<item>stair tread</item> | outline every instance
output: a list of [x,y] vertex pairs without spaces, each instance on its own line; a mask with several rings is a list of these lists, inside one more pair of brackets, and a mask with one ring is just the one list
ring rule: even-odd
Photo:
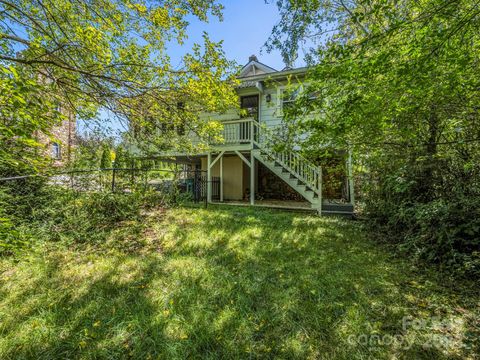
[[302,177],[297,174],[292,170],[275,160],[271,160],[266,157],[269,155],[264,155],[259,151],[254,152],[254,156],[268,168],[283,180],[303,197],[307,200],[314,206],[318,206],[319,202],[318,196],[315,191],[310,187]]

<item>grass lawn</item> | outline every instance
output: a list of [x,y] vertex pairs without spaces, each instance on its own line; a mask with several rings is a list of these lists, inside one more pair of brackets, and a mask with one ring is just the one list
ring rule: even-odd
[[[208,209],[182,208],[149,213],[140,224],[122,224],[137,230],[117,243],[108,243],[99,247],[66,247],[47,245],[19,261],[0,259],[0,359],[110,358],[161,359],[203,358],[210,359],[283,358],[288,359],[407,359],[478,358],[480,350],[479,292],[474,286],[448,282],[434,271],[414,268],[406,261],[393,258],[386,249],[368,240],[359,222],[262,209],[227,207],[212,207]],[[124,235],[121,228],[112,236],[118,239]]]

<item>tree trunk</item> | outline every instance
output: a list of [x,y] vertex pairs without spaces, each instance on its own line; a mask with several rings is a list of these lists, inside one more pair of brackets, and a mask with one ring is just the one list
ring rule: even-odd
[[435,196],[435,188],[436,176],[435,171],[436,167],[437,143],[440,130],[439,124],[440,120],[439,120],[435,105],[432,105],[427,124],[428,126],[427,130],[428,132],[426,142],[424,148],[424,154],[425,160],[420,163],[419,176],[419,198],[424,202],[430,202]]

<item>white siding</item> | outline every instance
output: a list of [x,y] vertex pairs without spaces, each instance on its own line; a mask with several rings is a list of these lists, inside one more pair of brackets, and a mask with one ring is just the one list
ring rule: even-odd
[[[286,84],[285,82],[282,83],[265,85],[265,89],[263,94],[260,95],[257,89],[249,88],[239,89],[238,94],[242,96],[259,94],[259,121],[261,125],[263,125],[271,129],[281,126],[283,120],[283,116],[281,106],[282,106],[280,97],[283,89],[285,88]],[[200,119],[207,121],[213,120],[216,121],[225,121],[239,119],[240,117],[237,109],[232,109],[223,114],[204,113],[200,115]],[[267,95],[271,95],[271,101],[267,103]]]
[[223,114],[205,113],[201,113],[200,115],[200,119],[206,121],[212,120],[217,121],[225,121],[237,119],[239,118],[239,113],[237,109],[231,109],[229,110]]
[[[261,124],[267,127],[278,127],[282,122],[281,109],[278,102],[278,95],[277,88],[271,86],[265,89],[265,93],[261,95],[260,108],[260,114],[259,119]],[[267,95],[271,95],[271,101],[269,102],[266,101]]]

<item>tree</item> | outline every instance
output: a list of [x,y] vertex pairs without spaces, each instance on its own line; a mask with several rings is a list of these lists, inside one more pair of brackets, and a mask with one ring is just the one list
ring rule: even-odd
[[[130,121],[139,128],[158,129],[163,125],[180,124],[200,134],[210,131],[207,123],[198,120],[198,110],[221,111],[232,105],[235,101],[232,76],[233,64],[224,58],[220,43],[214,43],[204,33],[204,44],[195,45],[192,52],[183,57],[181,65],[174,67],[168,54],[168,44],[174,42],[183,43],[186,38],[189,19],[195,17],[206,22],[209,16],[221,17],[222,6],[214,0],[191,0],[149,1],[111,0],[89,1],[63,0],[0,0],[0,65],[3,72],[15,66],[23,81],[33,81],[38,88],[39,100],[47,94],[51,102],[59,102],[82,118],[89,119],[95,117],[99,109],[108,109],[130,127]],[[25,89],[15,95],[26,102],[31,93]],[[187,110],[177,107],[180,101],[188,105]]]
[[126,163],[126,155],[124,150],[122,146],[120,145],[118,146],[117,147],[115,153],[115,168],[124,168],[127,166]]
[[314,101],[306,96],[298,101],[298,107],[312,111],[316,115],[302,119],[295,118],[300,132],[308,131],[312,135],[304,145],[307,150],[317,150],[326,144],[354,148],[357,159],[369,170],[364,189],[366,212],[378,230],[380,226],[388,232],[388,236],[416,255],[437,262],[455,264],[463,268],[480,269],[480,262],[476,254],[480,248],[477,210],[480,191],[480,150],[479,78],[480,12],[476,3],[470,0],[439,2],[431,0],[420,1],[382,2],[376,0],[358,1],[283,1],[278,2],[282,16],[269,41],[270,49],[279,48],[286,59],[296,58],[301,43],[315,44],[306,59],[314,66],[307,80],[307,94],[314,92],[318,95]]
[[110,147],[106,145],[104,145],[100,161],[100,168],[103,169],[108,169],[112,167],[112,164],[111,151]]
[[41,133],[51,139],[50,128],[62,120],[62,116],[55,108],[55,104],[47,97],[43,96],[44,87],[39,84],[13,67],[2,67],[0,73],[0,177],[16,175],[20,175],[28,171],[37,170],[46,166],[45,158],[40,155],[46,151],[39,141],[37,134]]

